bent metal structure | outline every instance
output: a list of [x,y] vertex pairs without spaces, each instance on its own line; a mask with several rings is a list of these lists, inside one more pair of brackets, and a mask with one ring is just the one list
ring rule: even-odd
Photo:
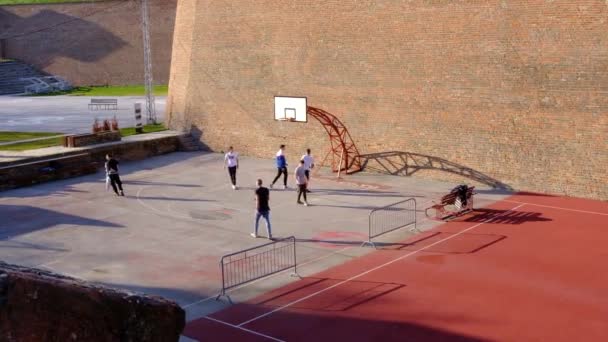
[[361,156],[346,126],[334,115],[318,108],[307,106],[307,114],[319,121],[329,136],[330,144],[330,148],[320,165],[324,165],[328,158],[331,158],[331,167],[333,172],[345,171],[347,173],[352,173],[362,170]]

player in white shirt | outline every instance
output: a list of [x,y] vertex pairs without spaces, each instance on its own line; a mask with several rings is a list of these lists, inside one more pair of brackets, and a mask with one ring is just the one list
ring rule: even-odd
[[307,187],[306,192],[310,192],[309,188],[310,180],[310,172],[314,166],[314,159],[311,155],[311,151],[309,147],[306,151],[306,155],[305,153],[301,158],[302,161],[304,161],[305,173],[305,174],[307,181]]
[[232,187],[235,191],[237,189],[236,180],[236,172],[238,168],[238,154],[234,151],[232,146],[230,146],[228,151],[225,155],[224,162],[224,169],[228,168],[229,173],[232,185]]

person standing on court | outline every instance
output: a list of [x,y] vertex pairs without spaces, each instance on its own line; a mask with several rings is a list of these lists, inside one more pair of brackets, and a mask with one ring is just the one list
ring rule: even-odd
[[[298,191],[297,204],[303,204],[308,207],[306,191],[307,189],[307,180],[305,172],[306,170],[305,165],[305,161],[301,159],[300,164],[296,169],[294,173],[297,185],[298,185]],[[301,202],[302,194],[304,198],[304,202]]]
[[314,160],[312,156],[311,155],[311,150],[309,147],[306,151],[306,154],[302,156],[301,160],[305,161],[304,162],[305,170],[305,175],[307,179],[307,187],[306,192],[310,192],[309,186],[310,184],[310,173],[312,169],[313,167],[314,169]]
[[115,159],[109,154],[106,154],[106,160],[105,167],[106,173],[110,179],[110,182],[113,189],[117,196],[124,196],[123,188],[122,187],[122,183],[119,175],[118,166],[119,162]]
[[284,152],[285,148],[285,144],[281,144],[279,150],[276,154],[276,158],[277,174],[276,176],[270,185],[271,190],[276,182],[280,177],[283,173],[283,189],[287,189],[287,183],[288,173],[287,168],[288,164]]
[[230,177],[233,190],[237,190],[236,179],[236,174],[238,167],[238,154],[233,150],[233,146],[230,146],[228,151],[225,155],[224,162],[224,170],[227,166]]
[[256,208],[256,214],[255,219],[254,232],[250,234],[252,237],[257,238],[258,236],[259,220],[262,216],[266,222],[267,234],[268,238],[272,240],[271,223],[270,224],[269,214],[270,210],[269,203],[269,192],[268,188],[262,186],[262,180],[258,178],[257,183],[257,189],[255,190]]

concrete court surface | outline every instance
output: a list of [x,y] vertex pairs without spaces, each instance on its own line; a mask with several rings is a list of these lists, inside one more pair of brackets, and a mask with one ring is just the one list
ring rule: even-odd
[[[254,182],[259,177],[267,184],[275,175],[274,161],[242,157],[238,174],[240,189],[235,191],[229,185],[227,172],[222,168],[223,155],[214,153],[192,152],[178,152],[137,162],[125,163],[121,167],[126,197],[116,197],[111,191],[106,193],[103,173],[13,190],[0,193],[0,259],[10,263],[42,268],[106,285],[171,298],[186,309],[188,321],[230,305],[225,300],[216,301],[212,298],[219,292],[221,284],[219,261],[222,255],[264,243],[269,240],[250,237],[254,212]],[[438,223],[425,219],[423,210],[431,199],[452,188],[455,184],[430,181],[414,178],[362,173],[348,176],[339,182],[326,170],[312,178],[309,208],[296,204],[296,190],[271,190],[271,218],[274,237],[294,236],[298,239],[297,248],[300,275],[307,276],[372,251],[372,247],[359,247],[367,235],[369,211],[411,196],[417,199],[419,228],[425,231]],[[285,272],[231,291],[232,301],[239,302],[295,280]],[[478,186],[479,193],[475,206],[483,206],[506,196]],[[411,234],[407,229],[400,229],[376,240],[387,244],[400,242]],[[265,226],[261,221],[261,234],[265,236]],[[290,173],[289,184],[293,187],[293,177]]]
[[[135,127],[134,110],[134,103],[141,102],[143,107],[145,101],[143,96],[62,96],[0,96],[0,131],[31,131],[48,132],[69,133],[73,134],[90,132],[93,122],[96,117],[102,120],[111,118],[116,115],[120,127]],[[88,108],[91,98],[112,98],[118,100],[118,110],[89,110]],[[158,122],[164,121],[166,96],[156,96],[155,101]],[[145,124],[145,113],[142,108],[143,119]]]

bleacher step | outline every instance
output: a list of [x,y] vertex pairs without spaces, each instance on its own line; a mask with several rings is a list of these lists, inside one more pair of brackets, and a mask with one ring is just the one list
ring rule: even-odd
[[4,62],[0,62],[0,95],[17,94],[24,93],[24,87],[30,84],[30,82],[22,80],[22,78],[41,77],[49,76],[48,75],[24,63],[17,61],[6,61]]

